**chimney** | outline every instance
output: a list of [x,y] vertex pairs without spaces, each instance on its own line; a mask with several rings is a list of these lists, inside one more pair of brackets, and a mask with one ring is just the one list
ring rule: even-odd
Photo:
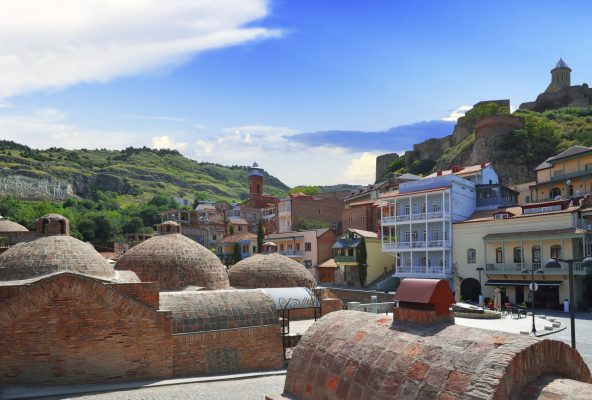
[[393,323],[400,322],[426,324],[430,324],[438,322],[454,323],[454,313],[450,309],[451,305],[455,303],[455,300],[447,280],[443,279],[419,279],[407,278],[402,281],[395,295],[394,300],[398,302],[398,307],[393,309]]
[[456,173],[461,171],[461,170],[465,168],[458,166],[453,166],[452,169],[452,173]]
[[481,163],[480,165],[482,169],[486,167],[486,163]]
[[442,176],[442,170],[438,170],[437,172],[437,176]]

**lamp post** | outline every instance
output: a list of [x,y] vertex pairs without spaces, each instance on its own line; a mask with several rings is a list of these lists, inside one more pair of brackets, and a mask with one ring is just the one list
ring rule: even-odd
[[535,269],[532,265],[530,269],[524,269],[520,272],[523,274],[531,273],[531,283],[530,288],[532,292],[532,328],[531,332],[535,337],[536,335],[535,318],[535,309],[534,305],[535,301],[535,292],[537,288],[534,280],[534,276],[535,272],[538,274],[542,274],[545,272],[541,269]]
[[545,264],[545,268],[561,268],[560,262],[564,262],[568,264],[569,284],[569,311],[570,315],[571,337],[571,342],[572,348],[576,348],[575,327],[575,318],[574,295],[574,282],[573,263],[576,262],[582,261],[582,268],[592,268],[592,257],[580,257],[582,258],[570,259],[550,258]]
[[481,304],[482,300],[482,283],[481,274],[484,269],[483,267],[477,267],[476,270],[478,271],[479,275],[479,295],[478,299],[479,305]]

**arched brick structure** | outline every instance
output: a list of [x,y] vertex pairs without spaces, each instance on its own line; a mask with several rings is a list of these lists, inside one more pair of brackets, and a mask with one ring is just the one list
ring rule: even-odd
[[356,311],[341,311],[326,315],[308,330],[295,350],[289,366],[284,389],[285,396],[298,399],[417,399],[500,399],[523,398],[531,383],[543,376],[552,374],[582,382],[592,382],[590,371],[576,350],[561,342],[505,333],[469,328],[445,323],[426,325],[397,322],[391,325],[390,318]]
[[[229,289],[228,276],[225,267],[215,254],[198,243],[178,233],[168,233],[155,236],[135,246],[120,257],[115,266],[115,270],[133,270],[143,282],[159,282],[161,290],[182,290],[189,286],[196,286],[208,289]],[[171,227],[179,225],[172,222],[163,224],[160,226]]]
[[310,272],[301,264],[281,254],[274,253],[272,254],[257,254],[240,261],[231,267],[229,271],[229,275],[230,285],[234,287],[247,288],[267,288],[290,287],[316,287],[316,281]]
[[181,376],[201,374],[220,374],[261,370],[280,369],[283,363],[283,351],[279,320],[272,300],[259,290],[220,290],[209,291],[164,292],[160,294],[160,310],[172,310],[173,332],[174,376]]
[[[4,383],[37,383],[60,384],[98,382],[169,377],[172,372],[172,354],[171,319],[167,314],[153,310],[147,306],[119,293],[96,279],[72,273],[61,273],[29,282],[27,286],[21,286],[16,294],[0,303],[0,353],[2,357],[0,364],[0,380]],[[11,282],[1,282],[5,286]]]
[[[50,236],[44,236],[32,241],[18,243],[0,254],[0,281],[7,281],[28,279],[56,272],[65,271],[74,272],[107,280],[122,280],[110,264],[89,244],[67,235],[54,235]],[[138,277],[127,272],[124,280],[138,281]]]
[[55,214],[51,213],[53,214],[48,214],[41,217],[37,220],[36,229],[37,234],[42,235],[70,235],[69,220],[63,216],[59,214]]

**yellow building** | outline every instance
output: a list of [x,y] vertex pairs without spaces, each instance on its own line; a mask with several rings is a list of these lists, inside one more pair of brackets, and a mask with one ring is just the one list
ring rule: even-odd
[[530,186],[532,201],[538,201],[551,200],[561,198],[569,198],[581,196],[592,192],[592,147],[574,146],[557,155],[547,159],[536,168],[536,183]]
[[391,254],[382,252],[382,246],[381,241],[376,233],[357,229],[350,228],[339,238],[333,246],[334,256],[334,260],[337,266],[337,280],[335,283],[345,286],[360,286],[358,274],[357,253],[362,242],[362,237],[366,247],[367,259],[367,272],[366,283],[367,285],[388,272],[392,273],[394,266],[394,259]]
[[[563,300],[569,298],[568,267],[565,263],[559,268],[545,268],[544,263],[550,258],[572,259],[590,255],[591,233],[584,229],[586,222],[581,214],[582,206],[587,200],[564,200],[541,203],[534,203],[486,211],[477,212],[467,220],[453,224],[455,270],[456,280],[460,282],[461,295],[464,300],[476,301],[481,291],[485,298],[493,298],[496,286],[502,291],[503,302],[518,304],[532,301],[528,287],[531,280],[531,274],[521,272],[525,269],[542,269],[543,273],[536,273],[535,277],[538,287],[535,297],[535,306],[543,308],[563,308]],[[574,264],[576,306],[583,300],[584,277],[587,273],[579,262]]]

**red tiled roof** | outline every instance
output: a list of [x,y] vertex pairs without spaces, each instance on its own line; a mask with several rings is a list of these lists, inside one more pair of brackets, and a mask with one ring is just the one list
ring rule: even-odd
[[239,233],[224,237],[220,242],[221,243],[234,243],[245,240],[256,241],[258,236],[252,233],[245,232],[247,233]]
[[391,198],[400,197],[411,195],[426,193],[440,191],[447,189],[451,187],[450,185],[446,185],[448,186],[443,186],[435,188],[416,191],[403,193],[399,193],[389,196],[379,197],[379,199]]
[[[501,221],[519,218],[523,218],[536,216],[551,215],[567,213],[571,213],[580,209],[580,204],[575,205],[572,203],[565,208],[560,210],[544,212],[524,214],[522,205],[500,208],[492,210],[477,211],[467,219],[463,221],[457,222],[455,224],[471,223],[478,222],[493,221],[495,214],[506,213],[511,214],[505,219],[500,219],[494,221]],[[529,206],[533,205],[542,207],[549,204],[557,204],[558,202],[553,203],[547,202],[542,203],[529,203],[528,205],[524,205],[525,209],[534,208]]]
[[[470,166],[465,167],[461,167],[462,169],[454,174],[457,175],[466,175],[476,173],[487,167],[491,165],[491,163],[487,162],[489,163],[478,164]],[[426,178],[430,178],[438,176],[448,175],[453,174],[453,173],[451,168],[447,170],[445,170],[441,171],[441,175],[438,175],[438,172],[435,172],[427,176],[426,177]]]

